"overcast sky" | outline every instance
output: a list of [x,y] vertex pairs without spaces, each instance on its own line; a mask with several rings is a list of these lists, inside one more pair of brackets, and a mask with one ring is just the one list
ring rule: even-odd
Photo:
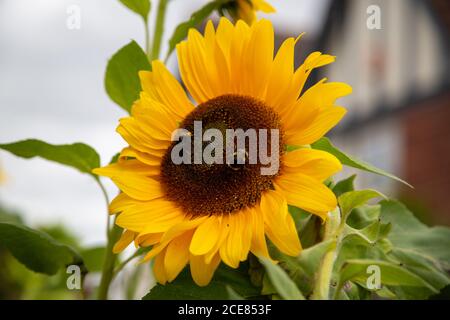
[[[15,141],[32,137],[58,144],[78,142],[83,142],[92,146],[100,153],[103,163],[107,163],[111,157],[125,145],[115,130],[119,118],[125,116],[124,112],[108,99],[103,87],[103,78],[107,60],[117,50],[132,39],[143,42],[143,29],[141,20],[115,0],[0,0],[0,143]],[[38,159],[22,160],[0,150],[0,165],[7,175],[6,183],[0,186],[0,203],[23,214],[27,223],[33,226],[50,223],[60,223],[70,227],[85,244],[95,244],[104,241],[106,208],[101,193],[91,177],[79,173],[72,169]],[[327,0],[269,0],[277,8],[278,14],[269,16],[276,28],[285,30],[289,34],[298,34],[306,30],[313,37],[323,19]],[[180,21],[186,19],[194,9],[207,1],[172,0],[169,5],[166,29],[166,37]],[[67,8],[74,4],[81,8],[81,30],[69,30],[66,26]],[[117,189],[105,179],[112,197]]]

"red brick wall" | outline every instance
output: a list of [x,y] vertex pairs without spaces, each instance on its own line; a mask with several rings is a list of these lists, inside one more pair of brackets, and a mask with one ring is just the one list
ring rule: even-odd
[[405,142],[404,171],[403,175],[416,189],[407,191],[408,195],[419,200],[428,210],[434,223],[450,225],[450,92],[441,95],[418,104],[402,114],[402,120]]

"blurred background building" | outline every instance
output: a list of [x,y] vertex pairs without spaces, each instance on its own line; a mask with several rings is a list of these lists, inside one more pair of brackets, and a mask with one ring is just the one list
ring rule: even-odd
[[[374,187],[401,198],[424,220],[429,223],[450,224],[450,54],[450,2],[445,0],[395,0],[336,0],[329,3],[327,16],[315,46],[320,50],[337,56],[337,62],[316,74],[315,81],[326,76],[331,80],[348,82],[353,88],[353,94],[341,100],[341,104],[347,107],[349,111],[345,119],[332,133],[334,142],[343,149],[406,180],[413,185],[414,189],[407,188],[392,180],[369,174],[362,175],[357,179],[360,187]],[[379,7],[379,29],[370,27],[377,9]]]

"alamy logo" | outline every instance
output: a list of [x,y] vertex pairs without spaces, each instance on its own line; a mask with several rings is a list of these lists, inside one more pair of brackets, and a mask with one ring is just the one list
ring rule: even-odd
[[194,121],[194,130],[193,134],[189,131],[185,129],[178,129],[173,132],[172,136],[172,140],[178,143],[172,148],[171,155],[171,159],[174,164],[222,164],[232,165],[237,164],[261,164],[260,170],[261,175],[275,175],[279,169],[279,143],[280,135],[278,129],[248,129],[244,131],[243,129],[226,129],[225,132],[215,128],[209,128],[203,132],[202,121]]
[[81,271],[80,266],[76,265],[69,265],[66,270],[66,274],[70,274],[67,279],[66,281],[66,285],[69,290],[80,290],[81,288]]
[[69,5],[71,6],[67,7],[66,12],[68,15],[66,22],[66,25],[69,30],[77,30],[81,29],[81,8],[77,5]]
[[377,290],[381,289],[381,270],[379,266],[377,265],[369,265],[366,270],[368,275],[369,275],[366,281],[366,285],[369,290]]
[[382,28],[381,23],[381,9],[379,6],[375,5],[370,5],[369,7],[368,5],[366,12],[368,15],[366,22],[366,25],[369,30],[379,30]]

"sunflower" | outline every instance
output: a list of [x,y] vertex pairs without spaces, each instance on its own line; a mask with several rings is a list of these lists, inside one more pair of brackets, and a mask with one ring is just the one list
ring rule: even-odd
[[[223,17],[215,30],[211,20],[207,24],[203,35],[194,29],[189,30],[188,38],[176,46],[181,77],[195,105],[177,80],[160,61],[152,62],[152,71],[139,72],[142,88],[140,98],[132,107],[131,116],[120,120],[117,131],[129,145],[121,151],[118,162],[95,170],[95,174],[110,177],[122,192],[110,203],[110,213],[118,213],[116,223],[125,230],[113,250],[118,253],[134,241],[136,246],[152,246],[143,261],[154,259],[153,269],[157,281],[163,284],[174,280],[188,263],[194,281],[201,286],[207,285],[221,261],[234,269],[250,254],[269,258],[266,236],[282,253],[296,257],[302,249],[293,219],[288,210],[288,204],[301,208],[324,219],[336,206],[336,197],[322,182],[341,169],[341,163],[329,153],[312,149],[308,146],[320,138],[339,122],[346,112],[344,108],[335,105],[335,100],[352,92],[347,84],[321,81],[302,93],[305,82],[313,69],[333,62],[335,57],[315,52],[310,54],[299,68],[294,69],[294,48],[298,39],[290,38],[285,40],[274,58],[274,30],[269,20],[261,20],[249,26],[241,20],[234,25]],[[300,147],[287,153],[286,148],[279,148],[280,167],[277,173],[270,175],[260,175],[261,163],[231,166],[227,164],[173,164],[170,154],[173,148],[172,133],[180,127],[191,132],[195,120],[201,120],[204,127],[243,129],[254,128],[279,129],[279,143],[284,146],[289,145]]]
[[221,11],[226,10],[230,15],[236,21],[240,19],[244,20],[245,22],[249,24],[253,23],[256,19],[256,12],[261,11],[265,13],[272,13],[276,11],[267,1],[263,0],[235,0],[233,1],[227,2],[222,6]]

